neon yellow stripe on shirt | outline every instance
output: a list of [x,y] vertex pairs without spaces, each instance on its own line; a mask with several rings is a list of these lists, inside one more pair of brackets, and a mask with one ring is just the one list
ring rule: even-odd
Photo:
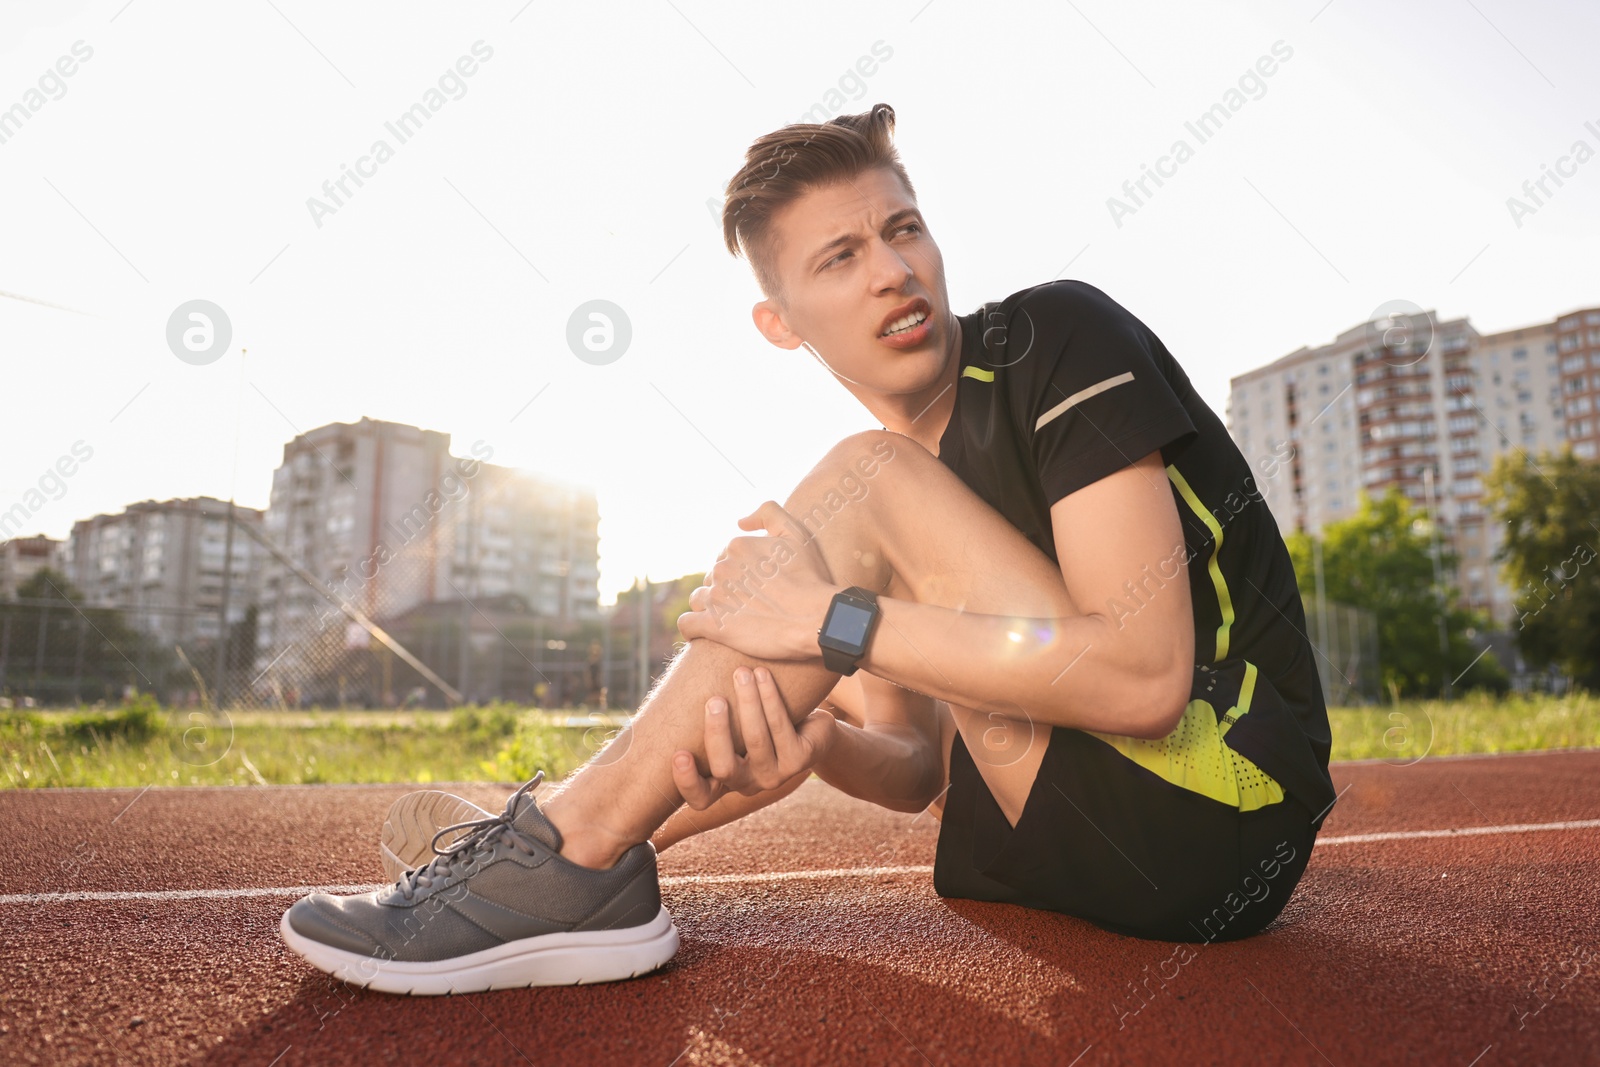
[[1218,562],[1218,555],[1223,539],[1223,532],[1215,517],[1200,501],[1187,482],[1174,465],[1169,464],[1166,468],[1169,477],[1190,507],[1212,533],[1214,543],[1207,565],[1217,595],[1221,620],[1217,633],[1214,662],[1220,661],[1227,656],[1229,644],[1229,632],[1235,615],[1229,592]]

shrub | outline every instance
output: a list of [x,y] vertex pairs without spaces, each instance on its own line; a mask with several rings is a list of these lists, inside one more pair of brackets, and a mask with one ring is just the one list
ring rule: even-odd
[[564,754],[553,729],[526,722],[496,753],[493,759],[480,762],[480,766],[486,774],[497,780],[521,782],[528,781],[538,770],[545,770],[547,777],[558,777],[565,764]]
[[457,707],[450,715],[448,727],[451,731],[461,733],[472,740],[495,741],[514,735],[524,714],[516,705],[502,701],[496,701],[482,707],[474,706]]
[[142,743],[166,729],[167,723],[156,700],[151,694],[142,694],[117,711],[91,711],[67,718],[63,724],[64,734],[72,740],[81,742],[93,740],[97,737],[104,740],[121,740],[131,743]]

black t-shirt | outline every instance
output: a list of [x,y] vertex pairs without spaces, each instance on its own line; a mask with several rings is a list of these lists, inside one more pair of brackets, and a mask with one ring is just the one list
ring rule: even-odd
[[[1139,319],[1091,284],[1065,280],[1040,284],[961,317],[962,341],[956,405],[940,443],[939,459],[1053,560],[1058,560],[1049,509],[1057,500],[1160,449],[1184,529],[1198,665],[1243,659],[1268,679],[1288,709],[1259,706],[1230,724],[1225,745],[1254,764],[1315,813],[1324,813],[1336,797],[1327,771],[1330,737],[1326,708],[1292,563],[1252,468],[1166,347]],[[1085,606],[1086,611],[1136,612],[1140,600],[1131,596],[1116,604]],[[1142,590],[1154,590],[1148,575],[1129,575]],[[1162,569],[1175,578],[1178,558]]]

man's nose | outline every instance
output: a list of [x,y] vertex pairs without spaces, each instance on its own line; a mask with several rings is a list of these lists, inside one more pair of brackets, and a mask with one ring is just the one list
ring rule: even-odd
[[884,241],[878,240],[870,244],[867,253],[869,258],[870,276],[874,292],[895,291],[903,288],[914,272],[900,252]]

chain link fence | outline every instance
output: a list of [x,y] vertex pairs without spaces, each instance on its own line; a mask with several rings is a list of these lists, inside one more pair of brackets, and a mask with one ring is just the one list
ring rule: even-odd
[[[152,693],[166,707],[281,708],[439,708],[504,700],[525,707],[631,710],[664,672],[678,643],[675,623],[694,578],[629,590],[602,619],[564,625],[534,613],[514,594],[421,603],[392,617],[371,618],[331,587],[314,585],[308,573],[287,573],[287,577],[313,596],[320,608],[262,642],[261,606],[235,611],[221,643],[220,611],[144,604],[86,605],[80,599],[34,598],[0,601],[0,705],[50,707],[119,703],[138,692]],[[1373,704],[1382,700],[1376,617],[1371,612],[1306,595],[1305,614],[1328,706]]]
[[1328,707],[1379,703],[1382,697],[1377,619],[1375,613],[1345,604],[1308,595],[1303,597],[1308,627],[1308,636],[1316,651],[1318,669]]
[[[496,597],[477,603],[439,605],[391,631],[369,619],[371,629],[340,614],[337,621],[287,642],[277,659],[264,661],[255,648],[256,608],[229,626],[227,642],[219,647],[217,613],[151,605],[87,605],[80,600],[29,598],[0,602],[0,707],[115,706],[143,692],[171,707],[276,708],[444,708],[460,704],[505,701],[524,707],[602,709],[635,707],[641,692],[637,623],[616,619],[562,626]],[[665,668],[658,655],[648,663],[652,680]]]
[[382,597],[369,596],[375,584],[325,583],[263,531],[240,522],[234,525],[271,557],[266,577],[278,583],[270,597],[250,588],[230,589],[215,608],[188,608],[146,603],[90,603],[59,575],[32,588],[47,595],[0,600],[0,707],[114,706],[142,692],[170,707],[242,709],[362,708],[435,709],[503,701],[526,707],[599,711],[634,708],[665,669],[677,643],[675,621],[693,581],[654,583],[624,594],[616,608],[596,618],[564,621],[534,612],[523,596],[495,589],[480,593],[470,571],[457,582],[437,567],[438,538],[419,539],[384,562]]

